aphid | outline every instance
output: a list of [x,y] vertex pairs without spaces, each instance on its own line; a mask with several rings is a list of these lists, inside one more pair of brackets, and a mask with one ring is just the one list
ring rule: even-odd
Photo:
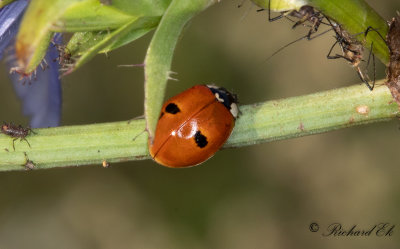
[[72,54],[68,48],[65,45],[53,43],[53,44],[56,48],[59,54],[59,55],[55,60],[54,58],[55,62],[57,59],[59,63],[62,67],[67,66],[73,64],[73,61]]
[[233,130],[238,113],[237,100],[236,95],[229,93],[226,89],[210,85],[197,85],[177,95],[166,101],[163,105],[153,141],[149,138],[148,142],[150,154],[155,161],[167,167],[182,167],[193,166],[201,163],[208,159],[218,151],[228,138]]
[[110,163],[105,160],[102,161],[102,166],[105,168],[109,168],[110,167]]
[[269,21],[274,21],[279,19],[285,16],[290,16],[294,17],[298,19],[292,27],[292,29],[293,29],[300,25],[304,25],[305,22],[310,22],[311,24],[310,28],[306,36],[307,39],[310,40],[312,39],[312,35],[318,31],[319,27],[323,22],[324,16],[320,13],[322,12],[317,11],[312,7],[307,5],[303,5],[299,10],[294,10],[287,12],[287,11],[282,13],[278,16],[271,19],[269,13]]
[[[306,1],[298,0],[289,1],[273,0],[268,1],[268,20],[271,22],[278,20],[284,17],[295,23],[292,27],[293,29],[300,25],[309,26],[310,28],[307,35],[305,36],[308,40],[312,40],[312,35],[318,31],[319,27],[323,23],[324,15],[319,11],[317,11],[314,7],[307,5]],[[280,12],[280,14],[275,17],[271,17],[271,11]],[[289,17],[294,17],[299,20],[295,21],[291,20]],[[307,22],[311,23],[311,26],[304,24]],[[261,9],[257,11],[262,11],[265,9]]]
[[[329,27],[329,24],[323,21],[325,17],[321,12],[317,10],[312,6],[306,5],[307,3],[301,0],[284,1],[278,0],[272,0],[267,4],[269,4],[268,15],[268,20],[271,22],[278,20],[284,17],[293,22],[292,30],[293,29],[300,25],[309,27],[307,34],[283,46],[277,50],[264,61],[267,61],[274,56],[289,46],[298,42],[304,39],[311,40],[318,37],[323,35],[331,30],[331,29],[326,30],[317,34],[321,24],[328,25]],[[271,11],[280,12],[278,16],[271,18]],[[294,17],[298,19],[298,21],[294,21],[288,17]],[[308,21],[311,25],[306,24]]]
[[26,170],[33,170],[35,167],[36,166],[33,161],[29,160],[29,159],[26,152],[24,152],[25,158],[26,161],[24,165]]
[[1,127],[1,133],[2,133],[11,137],[14,138],[13,141],[13,148],[15,152],[15,141],[18,139],[26,141],[26,142],[31,148],[30,144],[26,138],[31,133],[35,133],[30,127],[25,128],[20,125],[17,126],[11,123],[4,123]]
[[[371,52],[368,57],[367,66],[368,66],[372,55],[374,75],[374,78],[371,85],[370,83],[371,81],[367,73],[363,72],[360,67],[360,64],[363,60],[363,56],[364,48],[362,43],[355,39],[355,35],[352,35],[347,31],[340,25],[334,22],[327,18],[327,19],[334,31],[336,40],[330,49],[327,56],[328,59],[335,59],[342,58],[349,62],[355,69],[360,78],[372,92],[375,84],[375,55]],[[332,51],[337,44],[341,47],[342,55],[338,54],[332,55]],[[361,33],[366,35],[368,31]],[[372,49],[372,43],[371,46],[370,52]]]

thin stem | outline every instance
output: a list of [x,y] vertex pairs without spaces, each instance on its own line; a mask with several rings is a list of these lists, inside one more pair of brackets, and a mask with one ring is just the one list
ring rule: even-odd
[[[237,147],[277,140],[286,139],[336,130],[341,128],[394,119],[399,115],[399,109],[386,86],[380,80],[374,90],[370,91],[363,85],[358,85],[302,96],[264,102],[240,107],[242,114],[237,121],[236,126],[232,135],[224,147]],[[147,147],[147,134],[144,130],[146,125],[143,119],[136,120],[97,124],[38,129],[34,129],[35,133],[25,137],[31,145],[31,149],[25,141],[15,140],[15,152],[12,147],[13,138],[0,133],[0,171],[13,170],[24,170],[27,160],[32,161],[35,169],[94,164],[101,165],[104,160],[108,162],[117,162],[149,159]]]

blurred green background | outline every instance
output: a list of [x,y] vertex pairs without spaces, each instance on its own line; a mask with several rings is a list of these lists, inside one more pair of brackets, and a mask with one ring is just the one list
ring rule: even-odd
[[[222,151],[200,166],[187,169],[170,169],[160,166],[149,160],[115,164],[106,170],[99,165],[35,171],[0,173],[0,248],[230,248],[397,248],[400,241],[400,185],[398,181],[400,170],[396,162],[400,136],[399,121],[392,121],[336,131],[324,134]],[[264,61],[277,49],[303,35],[308,30],[301,27],[291,31],[291,23],[286,19],[269,24],[266,11],[256,12],[257,8],[248,2],[238,9],[239,1],[225,0],[203,12],[191,22],[178,45],[172,67],[179,81],[170,81],[167,93],[169,97],[195,84],[212,83],[228,88],[238,94],[242,104],[249,104],[267,100],[301,95],[355,84],[360,81],[355,71],[343,60],[327,60],[326,55],[334,40],[332,33],[311,41],[302,41],[291,46],[269,60]],[[143,114],[143,68],[121,68],[116,65],[142,63],[151,34],[143,38],[106,56],[100,55],[75,73],[63,78],[63,125],[84,124],[126,120]],[[366,229],[382,221],[397,225],[391,237],[322,237],[322,233],[328,225],[337,221],[348,229],[353,225]],[[24,124],[29,123],[21,113],[21,107],[9,82],[6,67],[0,67],[0,120]],[[388,21],[400,7],[398,0],[375,1],[369,0],[370,4]],[[310,222],[318,222],[321,230],[315,233],[309,231]],[[385,68],[380,64],[377,70],[377,79],[385,77]]]

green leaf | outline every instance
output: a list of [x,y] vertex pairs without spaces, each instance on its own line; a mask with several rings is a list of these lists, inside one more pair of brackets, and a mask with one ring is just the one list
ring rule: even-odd
[[261,7],[267,9],[269,6],[271,11],[281,12],[285,11],[296,10],[300,9],[302,6],[307,4],[307,0],[252,0],[255,4]]
[[67,51],[70,52],[74,59],[74,63],[66,73],[70,73],[80,67],[87,62],[97,54],[101,52],[108,52],[119,47],[135,40],[139,38],[151,30],[155,28],[161,17],[142,17],[128,23],[115,30],[109,32],[105,31],[89,32],[79,32],[74,34],[67,46]]
[[178,40],[184,27],[191,18],[214,2],[213,0],[193,0],[189,1],[173,0],[162,18],[160,23],[157,28],[155,33],[149,46],[145,60],[145,107],[146,127],[151,139],[153,137],[155,128],[157,123],[161,107],[164,100],[166,85],[169,75],[174,50]]
[[100,30],[115,29],[131,21],[138,17],[136,16],[129,15],[116,8],[112,6],[105,5],[101,3],[97,0],[91,0],[76,4],[67,9],[59,20],[53,24],[52,31],[59,32],[69,32],[92,31]]
[[105,48],[99,52],[104,53],[106,53],[125,45],[138,39],[149,32],[150,31],[157,27],[161,19],[161,16],[152,16],[150,17],[144,17],[140,18],[136,21],[136,25],[131,28],[126,34],[121,35],[111,43]]
[[113,0],[112,3],[113,6],[131,15],[136,16],[162,16],[169,5],[171,1],[172,0],[133,0],[135,1],[129,0]]
[[[143,17],[136,20],[136,24],[124,35],[120,35],[115,40],[99,52],[105,53],[124,45],[135,40],[139,38],[156,27],[160,21],[161,17]],[[79,56],[85,54],[91,47],[95,46],[100,42],[108,37],[114,35],[110,32],[104,31],[89,31],[87,32],[77,32],[73,35],[68,43],[67,48],[72,56]]]

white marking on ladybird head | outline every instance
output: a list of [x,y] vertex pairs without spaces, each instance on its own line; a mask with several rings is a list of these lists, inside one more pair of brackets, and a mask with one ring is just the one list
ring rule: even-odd
[[220,102],[223,103],[224,101],[224,99],[220,98],[219,93],[216,92],[215,95],[216,99]]
[[214,85],[206,85],[208,88],[218,89],[220,88]]
[[238,113],[239,113],[238,107],[236,103],[232,103],[230,106],[230,111],[234,118],[236,119],[238,117]]

